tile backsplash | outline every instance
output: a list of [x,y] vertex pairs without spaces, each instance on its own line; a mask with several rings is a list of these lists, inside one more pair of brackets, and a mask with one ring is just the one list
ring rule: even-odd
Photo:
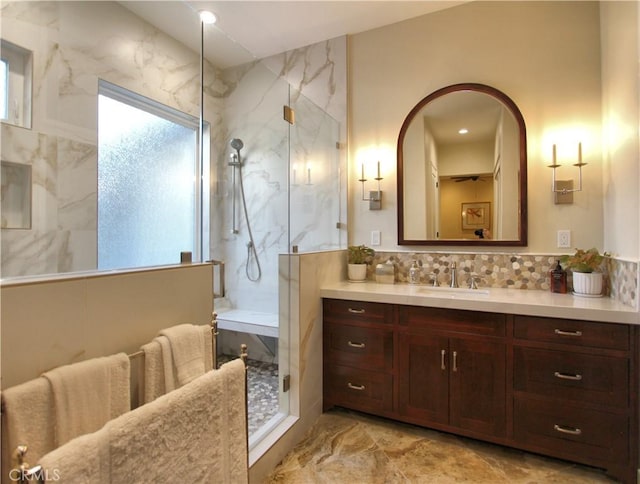
[[[432,284],[435,277],[438,284],[448,284],[451,279],[452,262],[456,262],[458,282],[461,287],[467,286],[471,277],[475,277],[479,287],[508,288],[526,290],[549,290],[548,272],[554,267],[559,256],[551,254],[540,255],[509,253],[457,253],[435,252],[382,252],[376,252],[373,263],[368,266],[368,279],[375,281],[375,265],[392,260],[396,269],[395,280],[399,283],[407,283],[410,268],[415,260],[422,269],[420,283]],[[605,265],[605,294],[627,305],[638,307],[638,263],[608,258]]]

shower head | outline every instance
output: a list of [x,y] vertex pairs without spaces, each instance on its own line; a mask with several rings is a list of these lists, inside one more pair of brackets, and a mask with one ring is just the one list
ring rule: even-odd
[[244,144],[242,140],[238,138],[235,138],[230,141],[230,146],[234,149],[238,151],[242,149],[244,145]]

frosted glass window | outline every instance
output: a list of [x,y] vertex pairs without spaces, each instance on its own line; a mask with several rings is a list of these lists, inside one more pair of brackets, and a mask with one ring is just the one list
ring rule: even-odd
[[31,51],[0,38],[0,51],[2,60],[0,70],[0,94],[2,98],[0,108],[0,114],[2,121],[18,126],[31,128],[32,55]]
[[8,95],[8,67],[7,63],[4,59],[0,59],[0,118],[5,121],[8,117],[7,103]]
[[98,164],[98,266],[99,270],[173,264],[180,262],[180,251],[192,251],[197,261],[199,221],[198,126],[186,126],[170,118],[171,110],[163,114],[162,106],[154,103],[145,110],[145,99],[138,96],[130,104],[122,101],[125,97],[120,90],[120,100],[114,99],[102,91],[99,97]]

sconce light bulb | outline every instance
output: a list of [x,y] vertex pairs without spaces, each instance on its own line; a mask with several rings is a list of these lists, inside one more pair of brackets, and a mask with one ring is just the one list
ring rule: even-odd
[[205,24],[212,24],[216,23],[217,19],[216,15],[210,11],[206,11],[204,10],[199,12],[200,20]]
[[465,128],[461,128],[458,132],[459,134],[463,135],[468,133],[469,132],[468,129]]

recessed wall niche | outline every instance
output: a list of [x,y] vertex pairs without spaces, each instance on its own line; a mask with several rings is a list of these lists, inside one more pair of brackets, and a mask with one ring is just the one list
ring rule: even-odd
[[2,161],[0,178],[1,182],[0,191],[0,215],[2,229],[31,229],[31,180],[32,169],[30,165],[20,164],[6,161]]

